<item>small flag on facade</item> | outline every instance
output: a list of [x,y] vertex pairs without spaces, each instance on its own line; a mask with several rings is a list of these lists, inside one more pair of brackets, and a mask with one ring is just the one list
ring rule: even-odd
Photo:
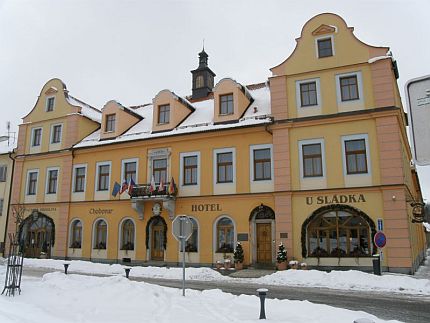
[[155,182],[154,176],[152,175],[151,181],[149,189],[150,193],[154,192],[156,187]]
[[160,179],[160,182],[158,190],[160,192],[164,191],[164,184],[162,179]]
[[170,195],[174,194],[175,190],[175,183],[173,178],[172,176],[168,189],[168,194]]
[[131,194],[131,193],[135,185],[135,183],[132,178],[131,178],[128,185],[128,191],[127,191],[130,196]]
[[121,185],[117,182],[115,181],[112,192],[112,196],[117,197],[115,196],[119,193],[121,189]]
[[124,180],[124,181],[119,192],[120,195],[127,190],[128,186],[128,184],[126,180]]

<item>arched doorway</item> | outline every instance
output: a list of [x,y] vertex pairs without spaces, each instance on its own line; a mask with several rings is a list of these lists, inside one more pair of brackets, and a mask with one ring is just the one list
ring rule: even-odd
[[151,260],[160,261],[164,261],[164,252],[166,248],[167,238],[167,225],[164,219],[160,216],[153,216],[148,222],[146,229],[146,247],[148,251],[149,249],[148,258]]
[[275,213],[271,208],[262,204],[261,205],[253,209],[249,218],[252,235],[251,244],[252,242],[252,262],[261,265],[271,265],[274,261],[275,253],[273,240],[275,240]]
[[302,224],[302,235],[301,240],[303,257],[334,257],[338,258],[349,257],[370,257],[376,249],[373,243],[373,238],[376,232],[375,224],[369,216],[357,208],[347,205],[339,204],[323,206],[313,212],[311,216]]
[[24,253],[25,257],[46,257],[50,258],[51,254],[51,250],[55,241],[55,226],[52,219],[44,214],[34,210],[31,215],[24,220],[20,227],[19,236],[20,245]]

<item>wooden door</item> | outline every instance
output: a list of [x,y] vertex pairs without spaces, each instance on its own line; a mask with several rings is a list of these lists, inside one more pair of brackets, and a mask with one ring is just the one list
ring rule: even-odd
[[257,223],[257,263],[272,263],[272,244],[271,223]]
[[47,236],[45,228],[39,228],[35,229],[30,229],[28,232],[28,237],[25,252],[26,257],[39,257],[44,245],[46,242],[46,236]]
[[152,236],[151,255],[151,259],[154,260],[164,260],[164,227],[161,225],[155,225],[153,226],[152,227]]

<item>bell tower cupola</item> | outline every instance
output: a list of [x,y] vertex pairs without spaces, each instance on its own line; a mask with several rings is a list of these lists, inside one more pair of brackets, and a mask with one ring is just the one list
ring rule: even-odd
[[199,65],[197,69],[191,71],[192,75],[192,98],[193,100],[207,97],[210,92],[211,94],[214,84],[214,80],[215,74],[208,66],[208,55],[204,49],[199,53]]

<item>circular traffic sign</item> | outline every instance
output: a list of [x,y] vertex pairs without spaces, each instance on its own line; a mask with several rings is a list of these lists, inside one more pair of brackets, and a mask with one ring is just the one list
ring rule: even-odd
[[385,234],[381,231],[379,231],[375,234],[374,238],[374,242],[377,248],[383,248],[386,244],[386,238]]

